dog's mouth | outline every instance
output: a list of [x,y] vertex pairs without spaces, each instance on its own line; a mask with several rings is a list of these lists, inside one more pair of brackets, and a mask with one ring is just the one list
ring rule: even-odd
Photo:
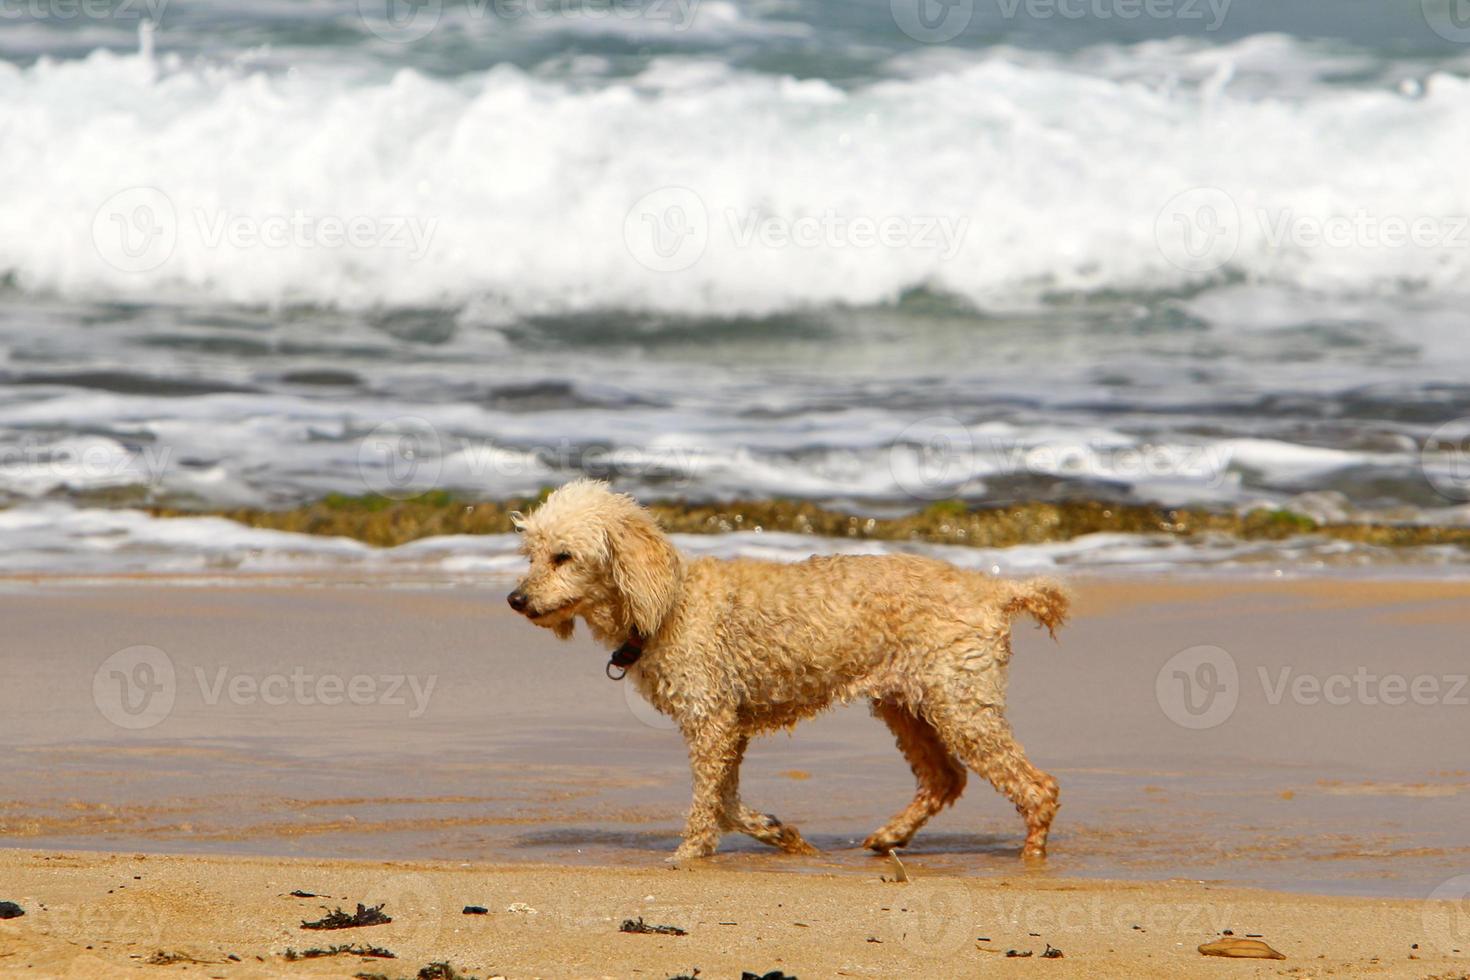
[[574,599],[550,610],[535,612],[527,611],[526,616],[533,623],[539,623],[566,614],[574,614],[582,599]]

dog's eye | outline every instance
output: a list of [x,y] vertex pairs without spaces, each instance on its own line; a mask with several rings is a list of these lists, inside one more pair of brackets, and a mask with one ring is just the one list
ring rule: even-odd
[[553,556],[552,560],[555,565],[559,566],[571,561],[573,556],[567,552],[559,552]]

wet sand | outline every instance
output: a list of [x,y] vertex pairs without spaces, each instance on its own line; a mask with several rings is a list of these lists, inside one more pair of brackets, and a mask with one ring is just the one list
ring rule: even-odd
[[[1295,965],[1433,976],[1432,957],[1470,948],[1470,793],[1464,651],[1470,585],[1441,581],[1079,580],[1077,614],[1056,645],[1038,630],[1018,633],[1009,715],[1032,757],[1062,780],[1064,803],[1044,867],[1019,863],[1020,822],[1008,804],[978,780],[908,848],[909,887],[879,883],[889,867],[856,844],[911,795],[911,780],[886,731],[855,704],[755,745],[743,773],[746,800],[801,826],[822,856],[787,858],[737,836],[697,872],[664,871],[688,802],[683,743],[661,718],[602,675],[603,655],[583,636],[565,645],[507,613],[500,581],[402,586],[294,581],[181,586],[144,580],[8,582],[0,587],[7,681],[0,702],[12,750],[0,762],[3,898],[50,910],[0,924],[0,973],[25,959],[25,976],[63,975],[83,953],[113,966],[179,946],[210,976],[351,975],[340,961],[282,964],[284,947],[363,940],[403,946],[404,961],[451,958],[480,975],[651,975],[784,967],[798,975],[934,975],[922,957],[934,953],[1007,969],[1004,950],[1051,943],[1067,954],[1050,967],[1069,974],[1272,973]],[[316,905],[280,896],[299,887],[345,901],[420,902],[388,882],[422,875],[439,913],[364,936],[293,929]],[[1293,959],[1285,964],[1204,961],[1193,949],[1225,928],[1264,933]],[[1006,927],[1004,897],[1015,895],[1075,918],[1053,929]],[[684,938],[609,935],[611,920],[635,914],[699,925]],[[967,910],[943,928],[898,922],[924,903]],[[1145,941],[1116,908],[1164,917]],[[519,900],[544,910],[542,918],[503,912]],[[463,903],[495,909],[486,920],[460,917]],[[1372,896],[1362,903],[1306,895]],[[201,923],[181,911],[203,901]],[[233,951],[245,964],[212,962]]]
[[[1063,977],[1462,976],[1470,946],[1453,946],[1453,908],[1436,903],[1272,894],[1186,882],[1157,883],[1077,881],[1017,875],[1002,880],[915,875],[906,883],[883,881],[877,873],[801,875],[742,870],[575,869],[482,862],[364,862],[62,853],[15,849],[0,853],[0,879],[27,915],[0,923],[0,976],[92,978],[130,975],[238,978],[351,976],[362,973],[411,978],[428,963],[448,961],[464,975],[479,977],[676,977],[726,978],[778,970],[799,978],[1009,975]],[[1225,932],[1258,935],[1286,960],[1228,960],[1203,957],[1196,949]],[[307,931],[300,924],[356,902],[382,906],[392,923],[337,931]],[[396,954],[392,960],[346,955],[290,961],[285,954],[343,944],[370,945]],[[684,929],[685,936],[624,934],[619,924],[633,918]],[[464,915],[467,905],[484,907],[485,915]],[[298,889],[321,897],[292,898]],[[1049,948],[1062,956],[1042,961]]]
[[[188,588],[133,581],[102,587],[53,582],[0,589],[8,677],[0,701],[12,749],[0,764],[0,825],[9,846],[139,851],[654,866],[675,846],[689,792],[683,744],[665,720],[602,675],[603,655],[583,636],[566,645],[508,614],[499,582],[438,588],[343,587],[304,583]],[[1307,892],[1415,897],[1470,869],[1470,764],[1467,760],[1464,643],[1470,586],[1450,582],[1081,580],[1076,616],[1056,644],[1029,628],[1018,633],[1009,716],[1034,760],[1060,778],[1064,791],[1047,874],[1117,879],[1182,877]],[[743,773],[746,799],[795,823],[826,853],[797,868],[870,873],[873,859],[855,845],[910,797],[912,780],[884,728],[854,704],[755,745]],[[908,861],[924,871],[990,877],[1013,875],[1021,825],[1008,803],[975,779],[963,799],[932,822],[911,846]],[[733,868],[788,866],[757,843],[729,836],[716,863]],[[1221,665],[1177,659],[1197,648],[1225,650],[1236,681],[1197,716]],[[1391,675],[1435,681],[1438,700],[1424,704],[1384,686]],[[1354,675],[1380,678],[1359,692]]]

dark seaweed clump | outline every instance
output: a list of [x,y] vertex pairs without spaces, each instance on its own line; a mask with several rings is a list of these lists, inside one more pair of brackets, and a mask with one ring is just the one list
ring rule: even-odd
[[623,921],[619,931],[624,933],[655,934],[677,936],[684,936],[688,934],[686,930],[679,927],[668,925],[657,925],[645,923],[642,917],[635,919],[628,919]]
[[385,948],[368,945],[346,945],[334,945],[324,948],[314,948],[298,951],[288,947],[283,955],[286,960],[291,961],[346,955],[372,958],[393,959],[397,955]]
[[392,923],[392,918],[382,913],[382,905],[369,908],[358,902],[355,913],[349,914],[338,908],[319,920],[302,922],[301,928],[311,930],[334,930]]

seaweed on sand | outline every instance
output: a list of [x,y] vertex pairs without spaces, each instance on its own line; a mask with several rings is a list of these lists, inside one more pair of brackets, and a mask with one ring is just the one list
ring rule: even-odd
[[387,924],[393,922],[392,918],[382,913],[382,904],[367,909],[362,903],[357,903],[356,912],[352,914],[345,913],[339,907],[320,920],[302,922],[301,928],[311,930],[333,930]]
[[[461,973],[446,961],[438,961],[421,968],[415,976],[414,980],[478,980],[478,978]],[[385,974],[360,972],[353,975],[356,980],[394,980]]]
[[396,958],[396,954],[385,948],[369,945],[338,944],[323,948],[314,948],[298,951],[288,947],[283,955],[286,960],[291,961],[345,955],[373,958],[389,959]]
[[621,925],[619,931],[625,933],[654,934],[677,936],[684,936],[688,934],[686,930],[679,927],[667,925],[657,925],[645,923],[642,917],[624,920]]

